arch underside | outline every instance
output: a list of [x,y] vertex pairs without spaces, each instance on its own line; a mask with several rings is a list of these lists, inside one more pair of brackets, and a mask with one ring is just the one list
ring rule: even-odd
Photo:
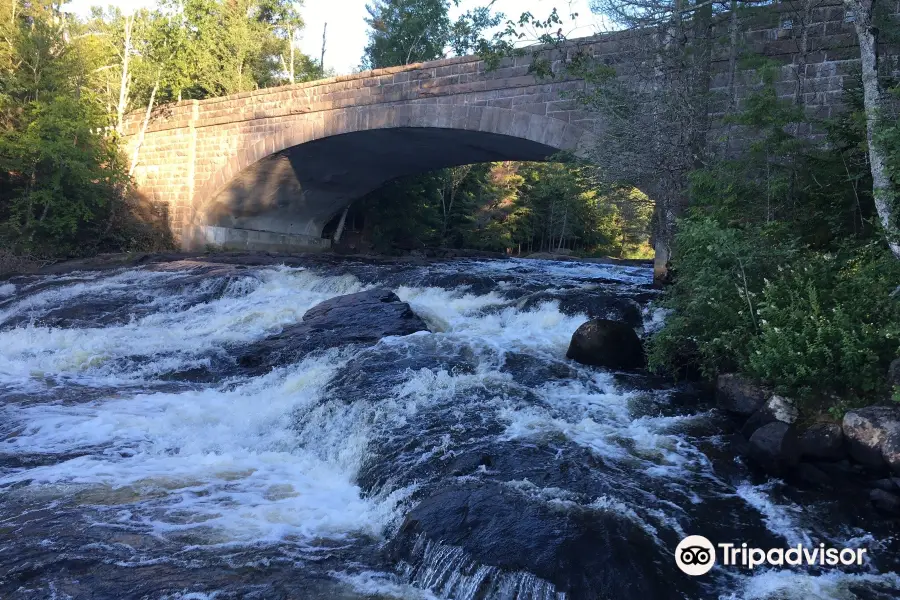
[[299,115],[292,125],[238,151],[194,193],[192,218],[182,236],[183,245],[190,248],[208,243],[257,249],[281,249],[285,246],[329,247],[329,242],[320,237],[325,224],[349,204],[393,179],[457,165],[509,160],[522,161],[543,161],[562,150],[578,153],[597,141],[594,133],[560,119],[532,113],[492,107],[460,106],[392,105],[342,109],[326,113]]
[[509,160],[524,161],[541,161],[556,153],[556,148],[525,139],[483,132],[437,128],[393,128],[369,130],[333,136],[301,144],[273,154],[254,163],[235,176],[205,207],[204,221],[208,226],[318,237],[326,223],[350,203],[396,178],[464,164]]

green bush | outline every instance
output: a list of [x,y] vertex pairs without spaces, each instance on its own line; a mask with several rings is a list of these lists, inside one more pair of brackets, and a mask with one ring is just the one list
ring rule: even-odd
[[886,374],[890,361],[897,356],[900,336],[900,301],[890,296],[900,279],[900,265],[880,243],[872,243],[865,246],[835,253],[806,253],[798,264],[781,269],[778,276],[766,282],[758,308],[760,333],[751,340],[745,366],[747,372],[788,392],[804,398],[815,398],[823,392],[837,394],[846,401],[853,402],[869,397],[884,397],[888,393]]
[[691,174],[690,212],[679,221],[673,256],[674,285],[665,294],[663,305],[671,311],[663,328],[650,342],[650,367],[656,371],[674,373],[696,370],[708,378],[725,371],[740,371],[800,400],[806,412],[839,411],[855,403],[884,400],[888,395],[887,368],[900,349],[900,298],[891,295],[900,283],[900,263],[891,255],[877,226],[865,145],[865,123],[861,116],[861,92],[851,88],[844,97],[850,110],[820,125],[828,134],[829,147],[817,147],[790,133],[800,130],[793,125],[804,116],[781,104],[768,83],[735,121],[752,142],[740,160],[721,160]]
[[812,251],[778,238],[777,227],[724,227],[708,217],[694,217],[682,220],[677,238],[676,284],[667,292],[664,306],[672,310],[664,328],[650,341],[650,367],[657,372],[679,373],[694,367],[710,378],[721,372],[740,371],[803,401],[808,408],[828,407],[829,403],[855,404],[868,399],[881,399],[888,395],[886,369],[900,349],[900,299],[890,296],[900,281],[900,265],[879,240],[833,252]]
[[665,326],[651,341],[649,358],[651,369],[660,372],[677,373],[686,369],[697,368],[705,377],[713,377],[716,373],[738,369],[745,363],[748,344],[760,331],[758,305],[765,277],[793,258],[796,252],[792,245],[778,240],[780,232],[778,226],[759,226],[743,228],[723,227],[715,219],[695,213],[692,217],[682,220],[675,240],[676,260],[672,263],[677,282],[666,294],[664,306],[671,310]]

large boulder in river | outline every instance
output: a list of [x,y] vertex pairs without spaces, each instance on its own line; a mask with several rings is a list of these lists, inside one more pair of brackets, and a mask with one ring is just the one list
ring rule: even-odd
[[867,466],[877,468],[888,466],[896,472],[900,472],[900,406],[871,406],[849,411],[845,414],[842,425],[844,436],[848,443],[849,452],[854,459]]
[[261,340],[241,349],[237,357],[238,363],[246,369],[263,372],[273,367],[300,359],[304,355],[314,350],[331,348],[352,344],[372,344],[387,336],[402,336],[429,330],[423,320],[415,314],[407,303],[401,301],[392,291],[385,289],[374,289],[366,291],[332,298],[314,306],[305,313],[301,322],[286,328],[279,334]]
[[571,359],[583,364],[621,370],[639,369],[644,366],[645,356],[641,341],[632,327],[622,322],[603,319],[593,319],[581,325],[573,335],[566,356]]
[[744,416],[749,416],[759,410],[772,394],[770,390],[739,374],[732,373],[718,375],[716,386],[716,401],[721,408],[729,412]]
[[[654,538],[626,516],[612,511],[579,506],[556,506],[535,500],[505,485],[490,483],[481,485],[472,484],[440,490],[425,499],[409,513],[391,545],[393,558],[410,563],[412,579],[443,588],[449,585],[429,571],[429,541],[434,554],[436,544],[441,555],[454,557],[459,575],[481,573],[480,597],[506,597],[501,591],[510,578],[529,573],[553,585],[553,591],[532,579],[528,582],[535,589],[522,589],[517,597],[556,597],[556,592],[563,592],[569,600],[595,600],[599,598],[649,598],[660,599],[693,597],[690,579],[676,572],[674,560],[657,546]],[[457,597],[462,589],[444,589],[442,595]]]
[[793,426],[780,421],[776,421],[761,427],[754,432],[749,441],[749,456],[752,461],[771,474],[780,475],[790,470],[798,464],[800,457],[800,447],[798,438]]

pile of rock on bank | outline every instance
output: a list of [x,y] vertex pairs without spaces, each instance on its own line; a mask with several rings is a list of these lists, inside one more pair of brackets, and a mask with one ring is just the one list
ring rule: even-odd
[[[740,427],[736,442],[739,451],[758,467],[775,476],[795,478],[811,486],[829,488],[850,484],[859,484],[868,489],[868,498],[878,510],[900,517],[900,404],[875,405],[848,411],[841,421],[804,423],[799,420],[799,412],[793,401],[737,374],[721,374],[716,382],[716,402],[719,407],[734,416]],[[892,364],[892,373],[899,366]]]

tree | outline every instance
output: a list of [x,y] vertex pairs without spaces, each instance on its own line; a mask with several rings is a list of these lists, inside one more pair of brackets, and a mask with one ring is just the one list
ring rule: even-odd
[[6,126],[0,132],[0,238],[3,246],[16,252],[47,256],[84,253],[103,245],[113,216],[124,199],[127,176],[113,139],[103,132],[111,119],[102,95],[92,88],[93,77],[101,66],[90,36],[86,36],[78,24],[49,3],[35,2],[19,8],[0,24],[7,51],[0,76],[0,88],[3,92],[2,119]]
[[364,52],[363,68],[372,69],[427,61],[443,57],[450,33],[449,0],[376,0],[365,7],[369,15],[366,21],[370,27],[369,40]]
[[[451,0],[375,0],[374,4],[366,5],[369,16],[366,21],[370,27],[369,39],[363,58],[363,68],[370,69],[409,64],[442,58],[451,52],[459,57],[490,46],[483,37],[484,32],[499,25],[504,18],[504,14],[492,12],[495,0],[491,0],[487,5],[468,10],[451,23],[449,15]],[[453,6],[458,6],[461,0],[452,0]]]
[[321,63],[302,53],[297,50],[297,38],[300,32],[304,27],[304,22],[300,13],[301,3],[290,0],[262,0],[260,7],[260,19],[269,25],[273,35],[269,43],[272,48],[266,47],[263,52],[276,56],[288,83],[313,80],[322,77],[324,73]]
[[900,259],[900,241],[897,237],[898,233],[896,212],[897,200],[897,193],[889,175],[886,156],[877,139],[880,123],[884,110],[883,91],[878,72],[879,65],[878,46],[879,29],[873,25],[877,0],[844,0],[844,4],[854,17],[854,25],[859,45],[866,124],[866,136],[875,205],[890,248],[894,256]]

